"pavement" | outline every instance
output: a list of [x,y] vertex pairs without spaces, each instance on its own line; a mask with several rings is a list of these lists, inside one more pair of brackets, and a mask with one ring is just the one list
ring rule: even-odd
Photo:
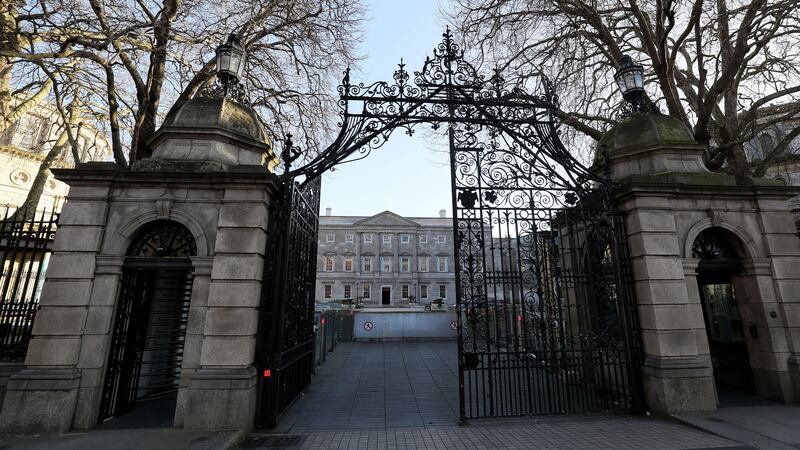
[[453,342],[439,341],[341,343],[320,368],[308,390],[282,417],[277,428],[268,432],[256,432],[246,436],[233,432],[204,432],[165,428],[138,428],[157,417],[151,413],[133,414],[126,420],[84,432],[46,437],[0,438],[0,449],[229,449],[519,449],[542,448],[597,449],[691,449],[800,448],[800,408],[767,402],[753,397],[722,395],[722,408],[712,413],[682,415],[674,420],[607,414],[591,414],[472,420],[466,425],[458,426],[457,365]]
[[256,434],[246,437],[237,449],[269,449],[280,448],[303,449],[406,449],[537,449],[541,448],[566,449],[709,449],[742,449],[747,448],[736,442],[665,420],[605,415],[592,416],[569,416],[541,419],[528,418],[495,420],[473,420],[466,426],[436,426],[373,430],[322,431],[302,433]]
[[338,344],[335,350],[318,370],[308,390],[282,417],[276,431],[287,433],[338,430],[378,430],[403,427],[419,427],[456,424],[458,420],[458,371],[455,341],[390,341],[386,342],[346,342]]
[[720,408],[713,412],[682,414],[674,416],[679,420],[698,429],[724,437],[758,449],[791,449],[800,448],[800,406],[795,406],[772,402],[745,393],[719,388]]
[[101,449],[136,450],[140,449],[155,450],[176,450],[180,449],[203,450],[217,450],[230,448],[242,439],[241,433],[232,431],[210,432],[165,428],[129,429],[107,429],[103,428],[81,432],[69,433],[59,436],[19,437],[0,437],[0,449],[39,450],[88,450]]

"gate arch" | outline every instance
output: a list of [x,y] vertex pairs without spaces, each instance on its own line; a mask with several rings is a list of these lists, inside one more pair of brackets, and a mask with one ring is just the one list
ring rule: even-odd
[[134,234],[127,248],[116,306],[98,419],[99,424],[130,411],[146,400],[155,405],[148,413],[165,422],[161,425],[171,426],[180,376],[192,286],[192,264],[190,258],[197,255],[197,245],[193,233],[185,226],[175,221],[160,219],[143,224]]
[[[620,409],[641,410],[643,406],[640,376],[641,355],[637,313],[631,289],[623,222],[613,207],[613,187],[607,175],[595,172],[572,155],[560,141],[556,116],[558,101],[547,78],[541,77],[542,93],[527,93],[522,87],[509,85],[497,69],[488,79],[464,59],[464,53],[448,29],[420,71],[409,74],[401,60],[392,82],[352,83],[348,68],[339,87],[341,130],[332,145],[297,168],[290,167],[303,153],[287,139],[282,152],[284,191],[318,182],[321,174],[342,163],[364,158],[399,128],[411,136],[420,123],[446,131],[449,140],[456,275],[460,419]],[[578,292],[590,303],[600,303],[608,314],[606,332],[587,329],[575,318],[581,313]],[[583,264],[582,255],[600,224],[606,227],[605,234],[609,247],[607,264]],[[612,296],[597,280],[604,267],[610,267],[617,287]]]

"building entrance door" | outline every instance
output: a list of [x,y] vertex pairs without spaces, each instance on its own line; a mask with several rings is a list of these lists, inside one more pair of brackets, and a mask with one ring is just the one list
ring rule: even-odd
[[148,424],[159,426],[172,426],[182,365],[193,280],[191,257],[196,255],[196,245],[190,231],[180,224],[169,221],[155,221],[144,228],[132,242],[125,260],[114,320],[98,422],[103,423],[111,418],[119,416],[147,403],[146,414]]
[[754,382],[746,342],[744,327],[735,296],[735,292],[730,274],[701,274],[698,278],[699,287],[715,379],[718,384],[754,391]]
[[390,305],[391,303],[391,288],[389,287],[383,287],[381,291],[381,295],[382,305]]

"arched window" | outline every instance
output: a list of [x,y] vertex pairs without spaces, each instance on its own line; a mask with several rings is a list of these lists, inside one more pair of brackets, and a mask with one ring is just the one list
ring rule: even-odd
[[128,249],[127,255],[141,257],[187,257],[196,255],[196,244],[193,236],[189,230],[181,224],[170,220],[157,220],[146,225],[140,230],[132,241]]
[[711,227],[701,232],[694,241],[692,248],[692,257],[704,261],[727,260],[738,260],[739,256],[733,243],[736,238],[728,231],[719,227]]

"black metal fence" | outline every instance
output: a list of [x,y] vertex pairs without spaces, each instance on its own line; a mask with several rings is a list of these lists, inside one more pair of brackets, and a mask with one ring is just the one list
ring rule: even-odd
[[266,255],[271,255],[265,265],[259,340],[259,371],[261,376],[257,424],[271,428],[275,426],[280,415],[302,392],[310,381],[315,366],[314,301],[318,231],[320,179],[301,187],[289,179],[284,186],[284,192],[271,210],[268,241]]
[[39,306],[39,301],[58,221],[58,214],[53,210],[42,210],[35,213],[33,217],[27,218],[15,217],[13,208],[3,207],[0,223],[0,361],[20,361],[24,359],[31,333],[34,318]]

